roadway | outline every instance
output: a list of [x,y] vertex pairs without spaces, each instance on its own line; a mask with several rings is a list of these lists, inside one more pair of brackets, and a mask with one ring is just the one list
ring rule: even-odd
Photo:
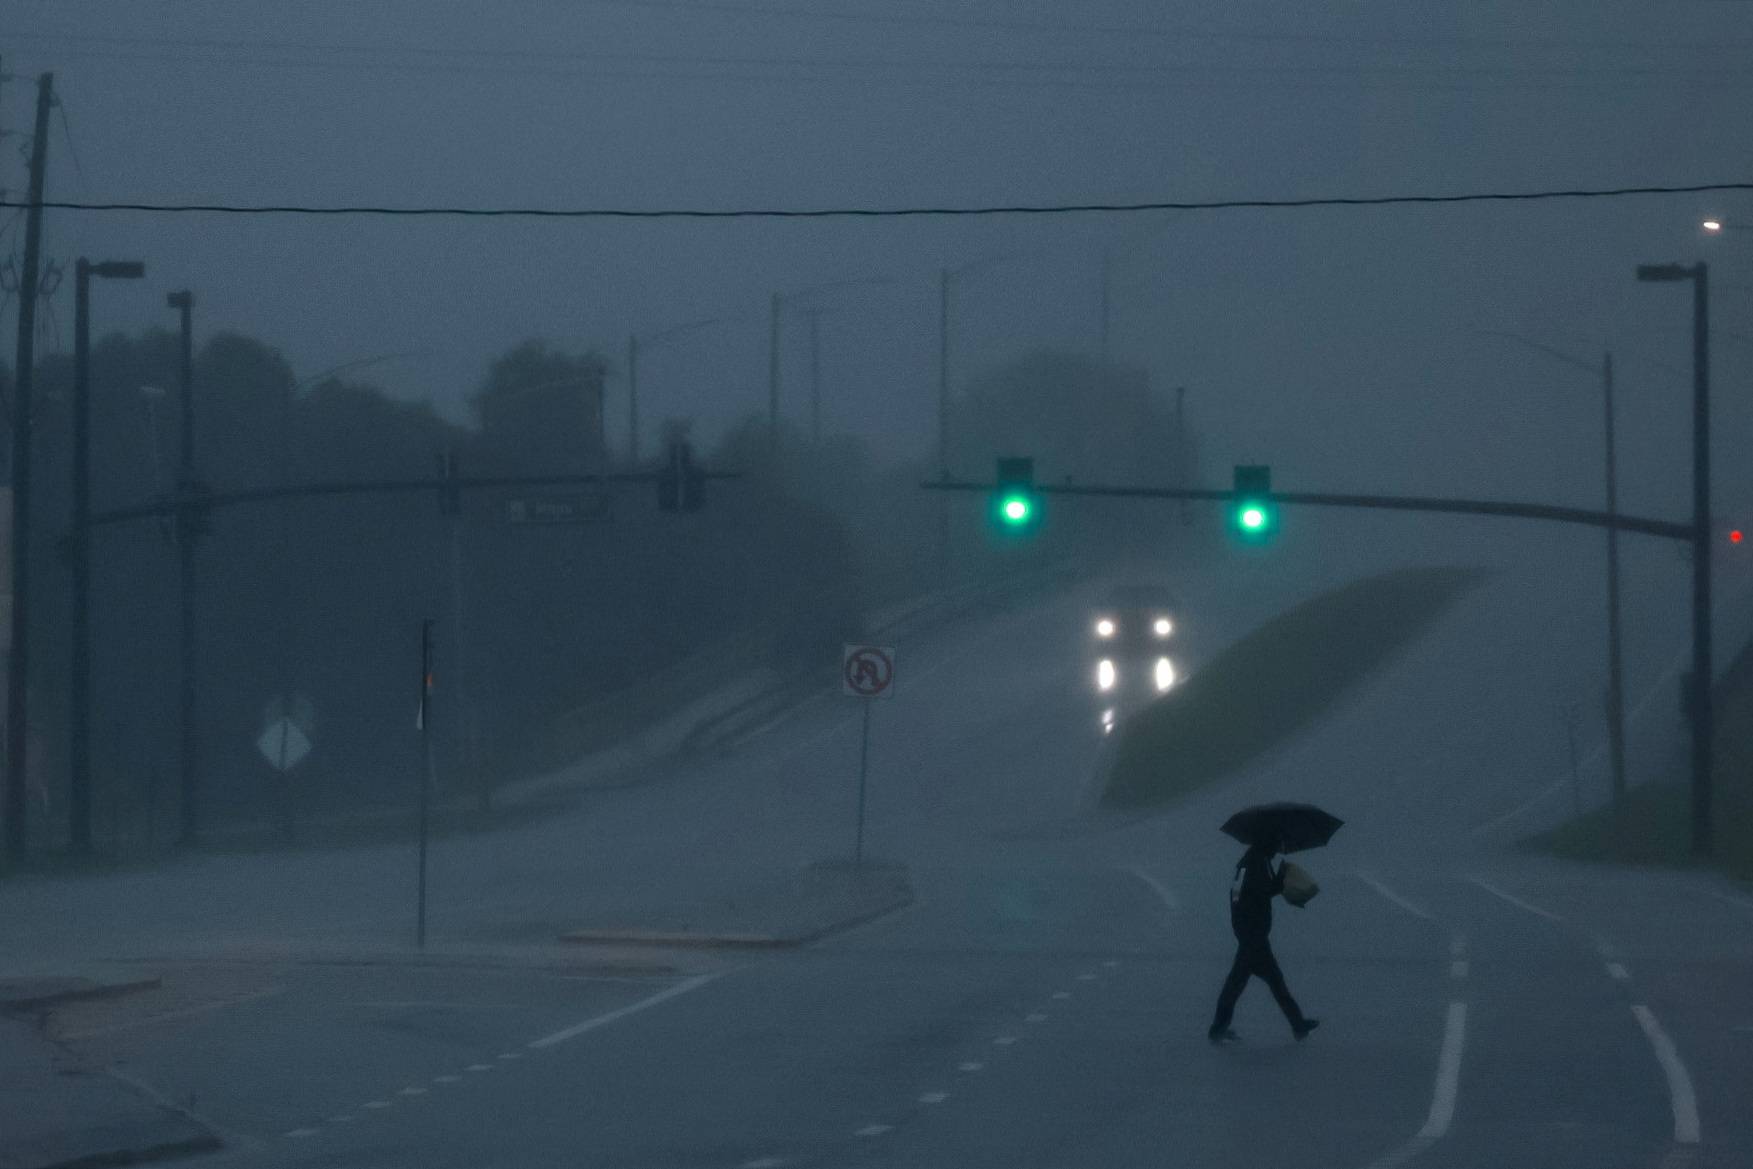
[[[1753,1165],[1753,897],[1701,875],[1592,871],[1487,849],[1470,830],[1547,785],[1566,757],[1550,699],[1590,687],[1598,619],[1576,601],[1594,575],[1503,555],[1503,572],[1316,730],[1165,815],[1110,832],[1060,831],[1086,792],[1098,738],[1085,675],[1087,597],[1069,593],[904,647],[900,691],[873,719],[870,851],[910,866],[918,897],[913,907],[808,948],[780,954],[564,949],[553,935],[592,916],[738,886],[850,849],[857,717],[840,699],[816,700],[722,758],[677,764],[535,825],[443,842],[434,855],[432,953],[409,953],[410,855],[390,847],[198,860],[120,877],[14,882],[0,898],[22,948],[41,961],[150,960],[166,977],[158,993],[59,1012],[55,1032],[88,1059],[111,1064],[211,1121],[231,1147],[205,1162],[281,1166],[1110,1166],[1153,1165],[1450,1166]],[[1323,1030],[1296,1045],[1261,987],[1243,997],[1240,1047],[1213,1049],[1203,1036],[1231,948],[1222,896],[1236,849],[1213,828],[1233,806],[1262,797],[1313,798],[1349,820],[1333,846],[1306,859],[1326,890],[1308,910],[1279,909],[1275,942],[1294,989]],[[1191,666],[1292,599],[1287,586],[1253,570],[1184,578]]]

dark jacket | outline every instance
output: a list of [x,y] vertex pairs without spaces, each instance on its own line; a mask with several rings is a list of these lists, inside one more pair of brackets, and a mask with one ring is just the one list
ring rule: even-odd
[[1238,863],[1230,897],[1232,929],[1239,940],[1262,939],[1269,935],[1272,922],[1272,899],[1283,891],[1284,879],[1282,865],[1275,872],[1271,864],[1272,852],[1251,847]]

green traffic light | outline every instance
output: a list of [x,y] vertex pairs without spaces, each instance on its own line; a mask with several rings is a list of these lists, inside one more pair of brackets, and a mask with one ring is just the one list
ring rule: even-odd
[[1028,498],[1021,496],[1009,496],[1001,502],[1000,513],[1006,522],[1012,525],[1021,525],[1027,522],[1031,516],[1032,508]]
[[1245,530],[1258,531],[1264,528],[1267,522],[1267,517],[1263,508],[1252,506],[1244,509],[1240,515],[1240,523]]

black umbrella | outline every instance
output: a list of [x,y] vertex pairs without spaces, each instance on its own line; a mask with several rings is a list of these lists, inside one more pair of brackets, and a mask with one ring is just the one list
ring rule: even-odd
[[1280,852],[1294,852],[1325,846],[1344,821],[1315,806],[1301,803],[1277,802],[1253,806],[1237,812],[1224,823],[1221,830],[1244,845],[1277,844]]

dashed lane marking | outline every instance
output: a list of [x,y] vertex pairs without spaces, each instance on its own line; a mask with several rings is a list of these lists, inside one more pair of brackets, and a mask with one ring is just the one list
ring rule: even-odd
[[1015,1036],[1002,1036],[994,1039],[994,1044],[1000,1046],[1007,1046],[1015,1044],[1019,1038]]
[[1463,980],[1468,976],[1469,970],[1469,963],[1464,960],[1458,960],[1451,963],[1451,977],[1456,980]]
[[1076,976],[1078,981],[1095,981],[1098,976],[1092,972],[1084,972]]
[[303,1139],[319,1135],[319,1130],[308,1128],[298,1128],[284,1133],[285,1138],[296,1139]]
[[1680,1145],[1697,1145],[1702,1137],[1695,1092],[1691,1078],[1672,1040],[1645,1005],[1633,1005],[1631,1009],[1652,1047],[1668,1081],[1673,1119],[1673,1140]]
[[408,1086],[400,1090],[398,1094],[405,1097],[413,1097],[427,1094],[428,1089],[421,1086]]
[[1072,997],[1070,992],[1066,991],[1060,991],[1053,994],[1052,998],[1059,1001],[1068,1000]]
[[981,1071],[985,1065],[977,1061],[967,1061],[960,1064],[958,1070],[964,1073],[973,1073]]
[[367,1109],[377,1110],[386,1109],[391,1107],[391,1101],[383,1100],[375,1100],[364,1103],[363,1107]]
[[865,1138],[880,1136],[892,1131],[894,1126],[883,1124],[871,1124],[857,1130],[854,1135]]
[[722,975],[722,971],[697,976],[671,986],[662,991],[624,1007],[613,1010],[529,1042],[526,1046],[531,1049],[542,1049],[553,1046],[703,987]]
[[1468,939],[1462,935],[1457,935],[1450,939],[1450,953],[1453,958],[1461,958],[1467,953]]
[[455,1083],[460,1081],[462,1077],[455,1075],[440,1075],[433,1078],[433,1083],[446,1084]]
[[1554,922],[1561,922],[1565,920],[1558,914],[1530,903],[1476,876],[1466,878],[1469,882],[1504,901],[1527,912]]
[[1121,964],[1118,960],[1111,959],[1103,962],[1103,966],[1108,969],[1117,969]]
[[923,1093],[919,1098],[919,1102],[923,1104],[932,1105],[941,1103],[948,1099],[949,1093],[941,1091]]
[[1610,962],[1606,964],[1606,969],[1610,977],[1619,981],[1627,981],[1631,978],[1629,972],[1625,966],[1616,962]]
[[356,1118],[352,1115],[348,1114],[343,1114],[330,1117],[327,1122],[331,1124],[344,1124],[354,1122]]
[[483,1064],[478,1063],[469,1065],[465,1070],[471,1073],[484,1073],[493,1070],[493,1065]]
[[786,1163],[783,1158],[773,1157],[762,1157],[743,1162],[739,1169],[778,1169]]
[[520,1058],[520,1053],[500,1053],[497,1058],[502,1061],[511,1061]]
[[1026,1016],[1025,1022],[1032,1024],[1037,1024],[1047,1021],[1049,1016],[1045,1013],[1039,1012],[1035,1012]]

